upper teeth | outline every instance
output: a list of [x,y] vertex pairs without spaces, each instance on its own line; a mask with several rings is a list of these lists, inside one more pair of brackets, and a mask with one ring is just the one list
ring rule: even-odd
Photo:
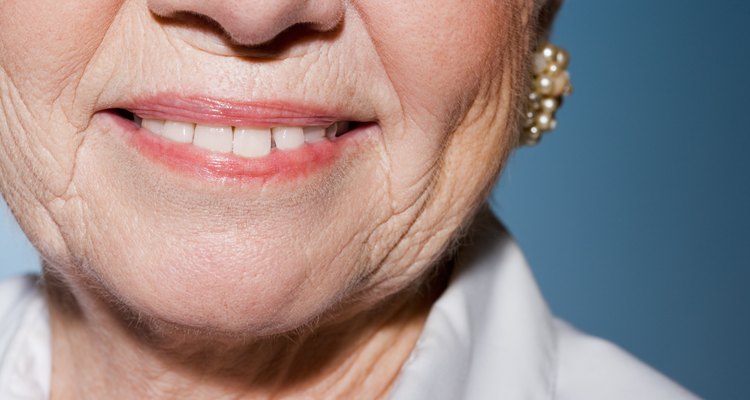
[[284,126],[269,128],[218,126],[195,124],[187,122],[136,118],[136,122],[140,124],[144,129],[169,140],[181,143],[191,143],[196,146],[210,151],[235,154],[242,157],[262,157],[268,155],[274,146],[280,150],[291,150],[300,148],[306,143],[314,143],[326,139],[331,140],[335,138],[337,134],[348,130],[348,123],[344,122],[335,123],[327,127],[321,126],[312,127]]

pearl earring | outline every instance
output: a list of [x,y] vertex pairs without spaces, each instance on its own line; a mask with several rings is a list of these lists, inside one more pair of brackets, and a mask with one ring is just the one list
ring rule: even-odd
[[542,44],[534,55],[532,61],[532,88],[528,96],[528,100],[521,137],[521,144],[532,145],[537,144],[543,134],[556,128],[555,113],[562,104],[563,97],[571,94],[573,90],[570,81],[570,76],[567,70],[569,62],[569,55],[566,51],[547,42]]

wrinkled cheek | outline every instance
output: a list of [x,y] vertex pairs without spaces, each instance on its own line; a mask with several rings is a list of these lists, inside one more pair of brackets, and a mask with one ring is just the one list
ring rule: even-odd
[[434,182],[434,175],[441,163],[436,162],[444,157],[445,146],[480,94],[488,92],[482,87],[492,81],[492,74],[500,74],[501,58],[506,44],[503,31],[508,29],[506,15],[509,2],[449,0],[388,1],[385,7],[377,0],[359,0],[358,5],[379,57],[401,105],[400,110],[403,114],[393,117],[407,122],[406,126],[386,135],[389,159],[394,160],[390,177],[396,187],[392,192],[413,193],[412,188],[429,191],[424,185],[428,182]]
[[[505,46],[501,39],[505,20],[505,2],[474,1],[469,4],[462,0],[417,0],[406,2],[390,2],[388,7],[380,7],[377,1],[367,1],[365,16],[383,64],[405,108],[418,117],[448,125],[457,123],[478,91],[483,79],[497,63],[498,50]],[[429,123],[422,121],[421,126],[426,128]]]
[[94,0],[38,0],[34,1],[18,0],[8,0],[0,2],[0,61],[6,73],[24,96],[25,103],[30,103],[44,107],[51,107],[53,103],[71,104],[76,93],[76,87],[97,51],[118,11],[122,1]]
[[120,6],[120,1],[90,0],[65,1],[43,0],[34,1],[10,0],[0,2],[0,66],[3,72],[4,100],[2,107],[7,123],[3,134],[14,138],[10,142],[15,148],[10,150],[20,153],[23,160],[15,160],[19,174],[35,182],[37,187],[48,189],[51,193],[61,195],[72,177],[76,152],[82,141],[81,131],[87,126],[92,114],[92,108],[84,106],[96,98],[96,88],[83,85],[84,78]]

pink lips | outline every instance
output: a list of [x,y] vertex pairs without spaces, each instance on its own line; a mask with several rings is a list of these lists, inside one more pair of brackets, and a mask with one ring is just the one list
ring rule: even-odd
[[[189,144],[182,144],[165,139],[139,127],[131,121],[113,113],[108,113],[127,134],[127,142],[146,157],[175,171],[214,181],[245,181],[292,180],[330,167],[341,155],[344,150],[356,147],[361,134],[378,127],[376,123],[365,123],[359,128],[332,141],[327,140],[305,145],[300,149],[289,151],[273,150],[269,155],[259,158],[243,158],[230,153],[214,153]],[[228,126],[259,127],[290,126],[325,126],[347,118],[330,111],[285,103],[236,102],[200,97],[160,96],[115,106],[145,118],[159,119]]]
[[256,127],[287,126],[326,126],[338,121],[347,120],[346,116],[341,115],[334,112],[306,105],[297,105],[279,102],[240,102],[198,97],[159,96],[133,102],[122,107],[144,118],[185,121],[208,124],[220,125]]

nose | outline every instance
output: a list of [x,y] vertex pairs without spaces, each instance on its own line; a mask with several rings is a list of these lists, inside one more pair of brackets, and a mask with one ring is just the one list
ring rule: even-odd
[[233,42],[240,45],[253,46],[268,42],[295,24],[306,24],[312,29],[324,32],[335,28],[339,23],[344,13],[344,0],[180,0],[148,0],[148,6],[152,12],[162,17],[173,17],[180,14],[191,14],[207,17],[219,24]]

